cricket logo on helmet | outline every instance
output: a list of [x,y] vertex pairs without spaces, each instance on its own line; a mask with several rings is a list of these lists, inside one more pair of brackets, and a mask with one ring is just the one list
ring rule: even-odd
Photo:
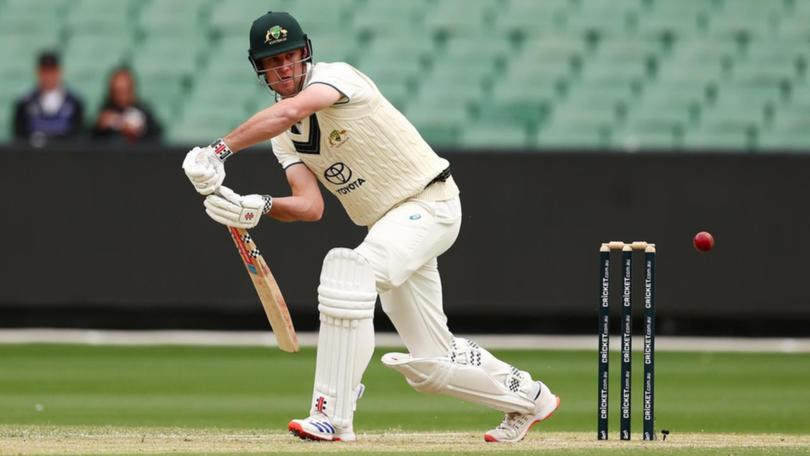
[[276,25],[267,30],[265,37],[265,44],[271,45],[280,42],[286,41],[288,33],[286,29],[280,26]]

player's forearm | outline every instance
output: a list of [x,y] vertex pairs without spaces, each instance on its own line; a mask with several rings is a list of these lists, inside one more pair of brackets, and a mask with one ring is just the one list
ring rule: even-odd
[[298,196],[292,196],[288,197],[279,197],[273,198],[273,207],[268,215],[277,220],[285,222],[306,221],[319,221],[323,212],[323,205],[312,201],[307,198]]
[[223,138],[230,149],[235,152],[268,140],[284,132],[301,119],[305,114],[286,100],[282,100],[270,107],[260,111]]

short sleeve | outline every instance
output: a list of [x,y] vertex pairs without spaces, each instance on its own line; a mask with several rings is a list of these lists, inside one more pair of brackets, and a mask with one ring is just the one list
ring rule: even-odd
[[336,105],[364,102],[370,100],[373,94],[373,89],[367,80],[355,69],[352,66],[345,63],[318,63],[313,67],[312,76],[307,85],[318,84],[324,84],[332,87],[344,95],[344,98],[339,101]]
[[298,163],[302,163],[302,161],[295,150],[291,140],[285,135],[283,134],[272,138],[271,143],[273,152],[283,169],[286,169],[291,166]]

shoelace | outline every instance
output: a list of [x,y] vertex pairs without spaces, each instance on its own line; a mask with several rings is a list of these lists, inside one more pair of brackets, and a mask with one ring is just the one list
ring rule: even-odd
[[511,413],[507,413],[501,423],[498,427],[500,429],[507,430],[511,430],[515,429],[521,425],[520,420],[522,416],[520,413],[515,412]]

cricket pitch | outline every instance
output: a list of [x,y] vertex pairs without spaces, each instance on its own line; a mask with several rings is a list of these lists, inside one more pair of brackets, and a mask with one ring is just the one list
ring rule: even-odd
[[104,427],[0,426],[0,455],[157,454],[321,453],[506,453],[571,451],[577,454],[590,454],[604,450],[609,453],[642,451],[646,453],[662,451],[667,454],[690,454],[689,449],[713,449],[728,450],[730,455],[739,450],[762,450],[761,454],[810,454],[810,435],[751,434],[672,434],[665,441],[645,442],[639,440],[624,442],[617,440],[597,441],[592,433],[553,432],[533,432],[520,444],[490,444],[483,442],[481,433],[432,433],[428,432],[408,433],[395,430],[390,431],[360,434],[356,443],[332,443],[300,441],[288,434],[258,430],[238,431],[208,429]]

